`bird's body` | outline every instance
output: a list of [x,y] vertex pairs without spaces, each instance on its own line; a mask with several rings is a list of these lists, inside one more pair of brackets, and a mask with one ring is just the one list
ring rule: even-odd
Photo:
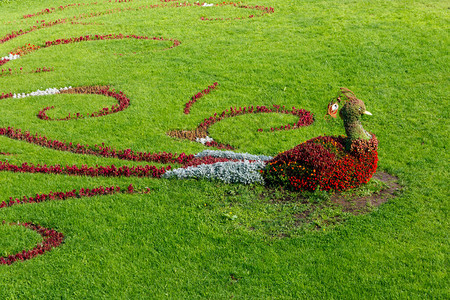
[[[348,89],[342,89],[342,95],[347,98],[339,114],[343,120],[347,137],[339,136],[320,136],[309,140],[287,151],[281,153],[268,162],[267,167],[261,172],[269,185],[280,185],[299,190],[343,190],[356,187],[362,184],[367,183],[375,172],[377,167],[378,157],[377,152],[378,142],[374,134],[367,132],[362,126],[360,119],[361,114],[371,114],[366,111],[364,103],[358,99]],[[329,104],[328,114],[335,117],[341,100],[339,96],[336,101]]]

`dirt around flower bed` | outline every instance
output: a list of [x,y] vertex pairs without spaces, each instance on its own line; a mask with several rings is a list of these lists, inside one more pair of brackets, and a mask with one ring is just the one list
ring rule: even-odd
[[344,212],[348,212],[357,215],[367,213],[371,211],[375,207],[377,207],[391,199],[394,198],[401,189],[401,186],[398,182],[398,178],[385,172],[377,172],[372,178],[379,181],[384,184],[383,188],[378,192],[373,193],[369,195],[358,195],[350,194],[346,192],[342,192],[334,194],[331,198],[332,202],[341,206]]
[[401,191],[402,187],[398,182],[398,178],[385,172],[378,172],[372,178],[370,182],[357,188],[341,192],[329,192],[325,191],[305,192],[294,192],[281,189],[266,188],[257,195],[260,201],[267,203],[266,211],[271,211],[262,220],[253,220],[252,225],[255,229],[259,228],[263,231],[274,237],[285,237],[300,234],[305,231],[329,230],[344,223],[353,216],[371,213],[375,209],[384,203],[398,196]]

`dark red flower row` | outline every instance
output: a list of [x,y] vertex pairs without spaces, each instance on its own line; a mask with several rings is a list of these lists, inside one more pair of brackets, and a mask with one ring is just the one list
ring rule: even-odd
[[103,142],[101,146],[97,145],[93,146],[69,143],[50,139],[45,136],[41,136],[36,133],[32,134],[26,130],[23,134],[21,129],[15,129],[11,127],[6,128],[0,128],[0,135],[16,140],[21,140],[33,144],[52,149],[80,154],[94,155],[104,157],[115,158],[132,161],[140,161],[164,163],[174,163],[183,164],[195,157],[192,154],[188,155],[181,153],[180,155],[164,152],[153,153],[145,152],[136,152],[130,149],[119,150],[106,146]]
[[[23,15],[23,18],[29,18],[41,15],[49,14],[54,12],[58,10],[61,11],[68,8],[74,7],[85,6],[94,5],[98,4],[98,2],[95,2],[91,3],[75,3],[64,5],[62,5],[56,8],[53,7],[44,9],[39,12],[33,14],[29,14]],[[134,0],[115,0],[116,3],[122,3],[131,2]],[[112,1],[110,0],[105,2],[107,3],[111,3]]]
[[[20,261],[28,260],[49,251],[53,248],[57,247],[63,242],[64,238],[63,234],[51,229],[46,228],[41,226],[30,223],[12,223],[8,225],[16,225],[23,226],[27,228],[35,231],[43,237],[43,241],[37,244],[33,249],[29,250],[24,250],[14,255],[10,255],[6,257],[0,257],[0,265],[10,265],[15,262]],[[5,221],[2,222],[5,224]]]
[[209,94],[211,91],[217,88],[218,84],[217,82],[214,82],[213,85],[207,87],[209,88],[205,89],[202,91],[193,96],[191,100],[185,104],[185,106],[184,113],[189,115],[191,106],[199,99],[205,95]]
[[21,29],[17,31],[14,31],[4,36],[4,37],[0,38],[0,44],[2,44],[10,40],[15,38],[29,33],[40,29],[45,28],[51,27],[59,24],[66,23],[68,19],[59,19],[54,21],[46,22],[45,21],[37,25],[31,26],[30,28],[26,29]]
[[[60,201],[73,198],[91,197],[95,196],[110,195],[120,193],[136,193],[132,184],[130,184],[126,189],[122,189],[118,186],[103,187],[103,186],[90,189],[88,188],[82,188],[79,190],[74,190],[63,192],[51,192],[47,194],[36,194],[36,196],[24,196],[20,198],[10,198],[9,202],[3,201],[0,205],[0,209],[13,206],[14,205],[37,203],[48,201]],[[43,238],[43,242],[38,244],[37,246],[30,250],[24,250],[16,254],[3,257],[0,257],[0,265],[10,265],[15,262],[27,260],[43,254],[53,248],[58,246],[63,242],[64,236],[60,233],[54,230],[45,228],[40,226],[29,223],[12,223],[8,225],[20,225],[35,231],[39,233]],[[150,189],[148,187],[140,193],[149,193]],[[2,224],[6,224],[4,220]]]
[[125,39],[132,39],[130,38],[136,39],[164,41],[169,41],[173,42],[173,45],[166,49],[170,49],[178,46],[182,43],[175,39],[169,39],[162,37],[151,37],[134,35],[112,34],[106,35],[89,35],[64,39],[59,39],[45,42],[44,47],[48,47],[56,45],[74,43],[88,41],[106,40]]
[[219,143],[215,141],[210,141],[212,142],[205,142],[205,144],[204,145],[208,147],[213,147],[219,149],[223,149],[232,150],[236,149],[234,147],[228,144],[225,144]]
[[[307,126],[311,125],[314,121],[312,113],[303,109],[296,109],[294,106],[291,111],[284,106],[275,105],[271,108],[264,106],[256,106],[242,107],[236,108],[231,107],[220,114],[215,113],[214,115],[206,119],[196,127],[206,130],[212,125],[224,119],[241,115],[256,113],[277,113],[290,114],[299,117],[299,120],[291,125],[282,126],[278,128],[272,128],[271,131],[276,130],[283,130],[296,129],[300,127]],[[261,128],[257,131],[263,131]]]
[[[3,76],[13,75],[14,73],[27,74],[39,73],[46,72],[50,72],[54,71],[53,67],[46,67],[38,68],[35,70],[27,72],[23,72],[23,68],[22,66],[19,70],[15,69],[10,69],[12,68],[6,69],[2,69],[0,75],[0,77]],[[1,97],[0,99],[2,99]]]
[[2,93],[0,96],[0,100],[3,99],[12,98],[13,96],[13,94],[12,93],[8,93],[6,94]]
[[[48,201],[53,201],[64,200],[72,198],[91,197],[95,196],[110,195],[120,193],[134,193],[134,188],[131,183],[126,189],[122,189],[118,186],[103,187],[103,186],[98,187],[90,189],[88,188],[82,188],[78,191],[74,189],[74,190],[63,192],[51,192],[47,194],[37,194],[33,197],[34,196],[24,196],[20,198],[15,198],[14,200],[11,196],[8,202],[4,201],[0,203],[0,208],[10,207],[14,205],[24,204],[37,203]],[[146,190],[142,193],[146,193],[150,192],[150,188],[146,188]]]
[[1,66],[5,64],[9,61],[11,60],[5,58],[4,59],[0,59],[0,66]]
[[[265,106],[254,106],[234,108],[232,107],[224,111],[220,114],[215,113],[214,115],[206,119],[198,125],[196,129],[190,130],[172,130],[166,133],[172,137],[196,141],[200,138],[205,138],[208,134],[208,130],[210,126],[226,118],[253,113],[281,113],[294,115],[299,117],[299,119],[296,123],[290,124],[276,128],[271,128],[270,131],[296,129],[300,127],[308,126],[314,122],[313,114],[303,109],[296,109],[294,106],[291,111],[284,106],[274,105],[272,109]],[[227,144],[222,144],[214,141],[203,144],[206,146],[232,150],[234,147]],[[257,131],[262,132],[261,128]]]
[[26,163],[26,162],[19,166],[11,164],[8,162],[0,161],[0,172],[3,171],[19,173],[33,173],[56,174],[75,176],[102,177],[149,177],[158,178],[167,171],[171,169],[170,165],[166,167],[156,168],[158,167],[150,165],[140,166],[131,166],[133,167],[126,166],[116,167],[115,165],[90,167],[86,165],[79,167],[75,165],[71,166],[67,165],[66,166],[54,165],[46,166],[48,165],[35,165]]
[[[135,8],[131,7],[110,9],[100,12],[92,12],[87,14],[85,13],[79,15],[72,18],[72,22],[78,20],[95,17],[132,10],[138,10],[159,8],[166,7],[178,7],[201,6],[204,4],[199,2],[191,4],[186,2],[182,3],[175,2],[169,5],[165,3],[158,4],[154,5],[148,5],[142,6]],[[32,26],[27,29],[21,29],[10,33],[1,38],[0,39],[0,44],[22,35],[44,28],[46,28],[65,23],[70,20],[66,18],[63,18],[52,21],[48,21],[42,20],[41,22],[37,22],[37,25]],[[239,8],[254,9],[260,10],[263,12],[259,15],[251,15],[247,17],[237,17],[233,19],[241,19],[257,17],[265,14],[274,13],[274,8],[270,7],[241,5],[233,2],[227,3],[223,2],[220,6],[229,5],[238,6]],[[201,20],[232,20],[229,18],[224,18],[210,19],[206,17],[201,17]],[[46,11],[48,9],[45,9],[46,13],[51,13]]]
[[232,20],[236,20],[249,18],[260,17],[266,14],[270,14],[275,12],[273,7],[268,7],[255,5],[255,6],[248,5],[244,5],[240,3],[230,2],[224,2],[216,5],[217,6],[232,6],[244,9],[257,10],[261,11],[261,13],[256,15],[250,15],[246,17],[224,18],[215,18],[201,17],[201,20],[206,21],[215,21]]
[[[102,95],[114,98],[119,102],[111,107],[112,108],[105,107],[98,111],[92,113],[87,116],[92,117],[98,117],[119,112],[124,110],[128,107],[130,103],[130,99],[124,95],[121,91],[117,92],[113,90],[109,90],[108,86],[104,87],[84,87],[74,88],[60,92],[63,93],[90,94]],[[56,121],[63,121],[86,118],[80,113],[70,114],[64,118],[54,119],[47,116],[46,111],[54,108],[54,106],[44,108],[39,112],[37,116],[43,120]]]

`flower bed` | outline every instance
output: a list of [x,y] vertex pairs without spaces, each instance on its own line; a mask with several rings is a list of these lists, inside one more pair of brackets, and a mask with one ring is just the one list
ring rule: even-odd
[[161,177],[166,178],[176,178],[180,179],[197,178],[203,178],[211,180],[220,180],[229,183],[236,183],[249,184],[256,183],[265,184],[262,176],[258,173],[272,157],[261,155],[254,155],[246,153],[237,153],[229,151],[221,151],[205,150],[195,155],[195,158],[184,164],[182,168],[168,171]]
[[[98,111],[88,114],[87,117],[98,117],[116,113],[125,110],[130,105],[130,99],[125,96],[121,91],[110,90],[109,86],[88,86],[84,87],[78,87],[74,88],[70,87],[58,88],[49,88],[45,90],[39,90],[29,93],[14,94],[10,93],[0,95],[0,99],[12,98],[17,99],[36,96],[43,96],[57,94],[94,94],[107,96],[116,99],[119,103],[109,107],[104,107]],[[40,119],[50,121],[64,121],[85,118],[85,116],[78,112],[67,116],[63,118],[58,118],[56,119],[48,117],[46,113],[49,110],[54,109],[54,105],[50,107],[46,107],[40,110],[36,116]]]
[[201,17],[202,22],[203,21],[222,21],[227,20],[225,21],[234,20],[240,20],[250,18],[260,17],[266,14],[270,14],[274,13],[274,8],[272,7],[268,7],[256,5],[255,6],[242,4],[243,3],[227,2],[222,2],[224,3],[219,3],[214,5],[219,7],[226,6],[231,6],[236,7],[242,9],[256,10],[260,12],[259,14],[253,14],[249,15],[246,17],[224,18],[215,18]]
[[247,184],[258,183],[263,184],[264,182],[263,177],[257,172],[265,166],[265,163],[261,161],[251,161],[245,160],[243,161],[232,161],[218,162],[211,164],[203,164],[195,166],[190,166],[186,168],[181,168],[166,172],[162,177],[165,178],[190,179],[189,178],[199,179],[201,178],[211,180],[220,180],[226,183],[236,183]]
[[46,67],[38,68],[34,70],[30,71],[23,71],[23,67],[19,68],[21,69],[10,69],[12,68],[6,69],[1,69],[0,77],[13,75],[16,74],[21,74],[19,75],[26,74],[31,74],[40,73],[51,72],[55,70],[51,67]]
[[[34,196],[24,196],[20,198],[14,198],[14,200],[11,196],[9,201],[2,201],[0,204],[0,208],[10,207],[16,205],[26,204],[37,203],[48,201],[59,201],[74,198],[91,197],[95,196],[110,195],[120,193],[134,193],[134,188],[131,183],[126,189],[116,186],[104,187],[102,186],[94,188],[82,188],[79,190],[73,190],[62,192],[50,192],[47,194],[37,194]],[[149,193],[151,189],[147,188],[141,193]]]
[[[22,56],[36,51],[40,49],[45,48],[51,47],[57,45],[76,43],[90,41],[110,40],[131,39],[145,40],[166,41],[171,41],[172,45],[164,50],[170,49],[178,46],[182,43],[175,39],[160,37],[153,37],[134,35],[112,34],[105,35],[87,35],[83,36],[58,39],[51,41],[47,41],[41,45],[35,45],[27,44],[14,50],[7,56],[0,58],[0,66],[5,64],[9,61],[20,58]],[[19,34],[13,36],[15,37],[19,36],[29,32],[23,32]],[[2,43],[3,39],[0,39],[0,44]],[[9,40],[14,37],[9,38],[4,41]]]
[[149,177],[158,178],[167,171],[171,169],[170,165],[166,167],[156,168],[158,167],[150,165],[140,166],[131,166],[133,167],[126,166],[116,167],[115,165],[90,167],[86,165],[79,167],[75,165],[70,166],[70,165],[63,166],[57,165],[39,165],[29,164],[25,162],[20,165],[14,165],[4,161],[0,161],[0,172],[3,171],[18,173],[32,173],[55,174],[77,176],[100,177]]
[[346,138],[341,136],[337,137],[333,136],[317,137],[307,141],[287,151],[281,153],[268,163],[266,168],[260,172],[267,183],[273,186],[282,186],[294,190],[306,190],[313,191],[317,189],[324,190],[343,190],[356,187],[362,184],[367,183],[375,172],[377,167],[378,158],[377,149],[378,142],[374,134],[371,139],[367,141],[356,140],[352,145],[350,152],[345,151]]
[[[83,13],[77,16],[73,16],[72,18],[62,18],[52,21],[44,21],[46,20],[37,21],[36,24],[26,29],[20,29],[12,32],[0,38],[0,44],[4,43],[15,38],[29,33],[38,30],[69,22],[73,24],[77,24],[79,20],[96,17],[133,10],[138,11],[146,9],[165,8],[170,7],[168,8],[190,7],[195,6],[199,7],[203,6],[206,2],[199,2],[191,3],[185,2],[181,3],[173,1],[163,1],[163,3],[152,5],[144,5],[137,7],[124,7],[126,8],[118,7],[98,12]],[[238,20],[252,18],[274,13],[274,8],[255,5],[255,6],[232,2],[224,2],[215,5],[218,6],[231,6],[243,9],[257,10],[261,12],[255,15],[253,14],[246,17],[226,18],[215,18],[201,17],[201,21]],[[48,14],[52,13],[57,10],[63,10],[70,7],[80,6],[83,4],[70,4],[56,8],[46,8],[37,13],[24,15],[23,18],[30,18],[36,16]],[[117,0],[115,2],[130,2],[133,0]],[[91,4],[98,4],[95,2]],[[172,3],[165,3],[167,2],[174,2]]]
[[230,151],[205,150],[193,156],[196,158],[211,157],[219,158],[223,158],[241,160],[255,160],[268,161],[273,159],[273,157],[264,155],[255,155],[247,153],[238,153]]
[[[82,188],[79,190],[74,190],[62,192],[51,192],[47,194],[37,194],[34,196],[24,196],[20,198],[11,198],[8,202],[4,201],[0,203],[0,209],[17,205],[36,203],[48,201],[60,201],[75,198],[92,197],[97,196],[110,195],[120,193],[136,193],[132,184],[131,184],[126,188],[121,188],[117,186],[104,187],[102,186],[90,189],[91,188]],[[55,247],[57,247],[64,241],[64,236],[60,233],[52,229],[45,228],[31,223],[11,223],[8,225],[17,225],[26,227],[39,233],[43,238],[43,242],[38,244],[37,246],[30,250],[24,250],[16,254],[3,257],[0,257],[0,265],[10,265],[15,262],[27,260],[43,254]],[[139,193],[149,193],[151,189],[147,188]],[[3,220],[3,225],[6,223]]]
[[[64,238],[63,234],[56,231],[52,229],[45,228],[35,224],[29,223],[12,223],[8,225],[15,226],[13,225],[23,226],[27,228],[35,231],[43,237],[43,241],[37,244],[33,249],[29,250],[24,250],[16,254],[5,257],[0,257],[0,265],[10,265],[15,262],[27,260],[43,254],[51,249],[59,246],[63,242]],[[3,221],[3,225],[6,223]]]
[[[280,113],[293,115],[299,117],[299,119],[296,123],[284,125],[279,127],[263,130],[261,127],[257,132],[270,131],[290,130],[311,125],[314,121],[312,113],[303,109],[298,109],[294,107],[290,110],[285,107],[286,106],[273,105],[272,108],[264,106],[252,106],[235,108],[231,107],[220,114],[216,113],[199,124],[195,130],[174,130],[167,132],[168,136],[195,141],[199,141],[203,143],[202,139],[206,139],[208,136],[208,130],[210,126],[224,119],[247,114],[270,113]],[[221,144],[214,141],[203,140],[206,146],[213,146],[218,148],[231,150],[235,148],[230,145]]]
[[[93,2],[91,3],[74,3],[65,5],[61,5],[56,8],[53,7],[44,9],[36,13],[23,15],[24,19],[42,15],[50,14],[58,11],[62,11],[68,8],[84,6],[88,6],[100,4],[97,2]],[[113,2],[118,3],[125,3],[134,1],[132,0],[117,0],[113,1],[111,0],[107,0],[109,1],[104,1],[101,3],[111,3]]]
[[[53,140],[41,135],[9,127],[0,129],[0,135],[13,139],[61,151],[136,161],[182,164],[181,168],[173,171],[171,166],[162,167],[150,166],[128,166],[116,167],[115,165],[90,167],[85,165],[80,167],[76,166],[45,165],[26,163],[16,165],[0,160],[0,171],[9,172],[55,174],[74,176],[137,177],[146,177],[159,178],[167,173],[166,178],[174,177],[183,178],[199,177],[222,180],[229,183],[263,183],[262,177],[258,172],[265,164],[267,157],[229,152],[201,152],[197,156],[184,154],[135,152],[130,149],[118,150],[103,144],[91,146]],[[118,7],[98,12],[83,13],[77,16],[50,21],[40,20],[28,28],[14,31],[0,38],[0,45],[13,39],[35,31],[66,23],[88,25],[97,23],[80,22],[85,19],[132,10],[137,11],[146,9],[212,6],[231,6],[241,9],[257,10],[261,14],[244,17],[250,18],[274,12],[272,8],[257,6],[249,6],[234,2],[216,4],[179,2],[167,0],[160,4],[135,7]],[[92,94],[108,96],[117,100],[117,104],[85,115],[77,112],[62,118],[52,118],[46,114],[53,106],[42,108],[37,115],[41,120],[52,121],[65,121],[90,117],[98,117],[122,111],[130,106],[130,100],[123,92],[111,90],[109,86],[83,86],[79,87],[51,88],[25,93],[1,93],[0,99],[16,99],[57,94]],[[172,43],[169,49],[179,46],[181,41],[160,37],[151,37],[134,35],[110,34],[108,35],[87,35],[47,41],[39,45],[26,44],[13,50],[6,56],[0,58],[0,66],[41,49],[60,45],[91,41],[130,39],[168,41]],[[23,204],[122,193],[135,193],[133,185],[129,185],[125,190],[116,186],[55,192],[15,198],[0,203],[0,209]],[[4,257],[0,257],[0,264],[11,264],[15,262],[30,259],[60,245],[65,237],[53,229],[49,229],[30,223],[16,223],[39,233],[44,240],[32,249]],[[230,145],[219,144],[205,135],[208,126],[224,118],[253,112],[253,108],[232,111],[206,120],[200,126],[201,135],[194,137],[206,145],[226,149],[233,149]],[[98,1],[91,3],[77,3],[62,5],[56,8],[47,8],[35,13],[23,15],[24,19],[45,15],[75,7],[100,4]],[[27,74],[53,71],[53,68],[45,67],[26,72],[21,69],[1,69],[0,77],[16,74]],[[218,87],[216,82],[206,89],[196,94],[185,106],[184,114],[189,114],[192,107],[199,99]],[[107,0],[102,3],[127,3],[133,0]],[[262,106],[259,112],[276,112],[269,108],[265,111]],[[201,20],[212,20],[202,16]],[[11,155],[1,151],[0,155]],[[243,16],[234,19],[244,19]],[[148,188],[143,193],[149,192]]]
[[[109,90],[109,86],[90,86],[86,87],[81,87],[65,89],[58,92],[64,94],[93,94],[102,95],[114,98],[119,102],[111,107],[112,108],[105,107],[97,111],[87,115],[89,117],[98,117],[107,115],[119,112],[124,110],[128,107],[130,103],[130,99],[124,95],[121,91],[117,92],[113,90]],[[55,121],[63,121],[86,118],[85,116],[78,112],[72,115],[70,114],[64,118],[55,119],[47,116],[46,112],[49,110],[54,108],[54,106],[43,108],[38,114],[38,118],[44,120]]]
[[189,114],[190,112],[190,110],[193,104],[199,100],[199,99],[208,94],[213,90],[217,88],[218,84],[217,81],[210,86],[208,86],[208,88],[203,90],[203,91],[197,93],[196,95],[192,96],[191,100],[185,104],[184,114]]
[[185,153],[177,154],[162,152],[155,153],[143,152],[136,152],[130,149],[118,150],[114,148],[107,146],[103,143],[100,145],[89,146],[89,145],[74,144],[70,142],[54,140],[50,139],[46,136],[42,136],[36,133],[32,135],[29,131],[22,132],[22,130],[10,127],[6,128],[0,128],[0,135],[16,140],[21,140],[29,143],[56,150],[70,152],[80,154],[92,155],[111,158],[116,158],[124,160],[153,162],[164,163],[175,163],[182,164],[194,158],[194,155],[186,155]]

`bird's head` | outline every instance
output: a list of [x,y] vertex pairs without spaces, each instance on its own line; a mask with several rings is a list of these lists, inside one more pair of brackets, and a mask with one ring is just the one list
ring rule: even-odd
[[[338,111],[339,111],[339,115],[342,119],[346,119],[350,117],[355,117],[359,118],[361,114],[372,115],[369,111],[366,110],[364,102],[356,97],[353,92],[346,88],[342,88],[337,98],[332,101],[328,104],[327,115],[328,115],[336,119]],[[339,110],[339,105],[342,105],[342,108]]]

